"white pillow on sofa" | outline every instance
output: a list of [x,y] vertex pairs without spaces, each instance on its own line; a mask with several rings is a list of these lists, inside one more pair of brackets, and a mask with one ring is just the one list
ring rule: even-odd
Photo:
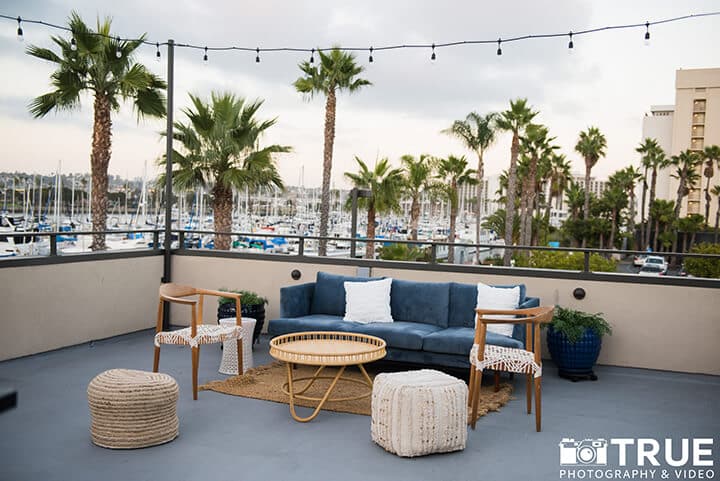
[[392,278],[388,278],[376,281],[360,282],[352,282],[348,281],[344,282],[346,298],[345,321],[352,321],[360,323],[383,322],[393,322],[390,304],[390,294],[392,282]]
[[[520,287],[516,286],[512,288],[501,288],[489,286],[482,283],[478,283],[477,288],[477,301],[476,308],[483,309],[515,309],[519,307],[520,293]],[[514,326],[513,324],[487,324],[487,331],[506,336],[512,337]],[[487,317],[506,318],[513,318],[516,316],[508,315],[487,315]]]

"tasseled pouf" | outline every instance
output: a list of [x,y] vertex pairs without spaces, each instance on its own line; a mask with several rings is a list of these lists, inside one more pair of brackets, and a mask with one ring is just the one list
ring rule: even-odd
[[90,383],[87,390],[89,407],[92,419],[91,428],[92,443],[106,448],[121,449],[142,448],[172,441],[179,433],[179,422],[176,410],[179,389],[176,381],[167,374],[125,369],[112,369],[97,375]]
[[462,381],[439,371],[423,369],[424,370],[378,374],[374,380],[371,411],[371,430],[372,440],[386,450],[399,456],[410,457],[461,450],[465,448],[467,436],[467,413],[468,391],[467,385]]

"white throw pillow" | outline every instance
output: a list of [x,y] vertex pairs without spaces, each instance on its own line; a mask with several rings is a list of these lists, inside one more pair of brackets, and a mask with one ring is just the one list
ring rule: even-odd
[[352,321],[360,323],[383,322],[393,322],[390,304],[390,294],[392,282],[392,278],[388,278],[379,281],[357,282],[344,282],[346,298],[346,307],[344,321]]
[[[477,303],[476,307],[480,309],[515,309],[519,307],[520,293],[520,287],[516,286],[512,288],[498,288],[486,285],[482,283],[478,283],[477,288]],[[506,336],[512,337],[514,324],[487,324],[487,331]],[[487,315],[487,317],[506,318],[513,318],[516,316],[508,315]]]

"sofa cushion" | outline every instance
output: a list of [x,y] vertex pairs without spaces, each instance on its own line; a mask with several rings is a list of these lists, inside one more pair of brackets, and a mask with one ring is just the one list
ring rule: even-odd
[[[475,323],[475,310],[477,303],[477,284],[450,283],[450,288],[449,292],[450,296],[449,304],[448,327],[473,327]],[[517,284],[520,288],[520,305],[526,300],[526,288],[524,284]],[[498,288],[512,288],[516,285],[497,285]]]
[[346,332],[353,332],[375,336],[385,340],[389,348],[394,348],[412,350],[421,350],[423,346],[423,341],[425,337],[442,329],[435,325],[412,322],[396,321],[391,323],[375,323],[363,324],[351,322],[345,322],[337,329]]
[[[464,355],[469,355],[474,339],[474,329],[469,327],[450,327],[430,334],[425,337],[423,343],[423,350],[425,351],[449,354]],[[523,343],[513,338],[489,332],[486,337],[486,343],[504,347],[517,348],[523,348]]]
[[390,304],[390,295],[392,279],[389,278],[376,281],[364,282],[344,282],[346,301],[346,308],[343,320],[362,323],[383,322],[393,322]]
[[349,323],[342,320],[342,316],[335,316],[319,314],[304,316],[293,318],[281,318],[271,320],[268,325],[268,332],[271,336],[275,336],[304,331],[333,331],[342,330],[342,326]]
[[450,299],[450,283],[420,282],[393,279],[391,293],[391,307],[393,319],[397,321],[406,321],[418,323],[430,324],[444,328],[448,326],[448,315]]
[[322,272],[318,272],[312,300],[310,314],[324,314],[343,317],[345,313],[346,303],[344,281],[357,282],[363,282],[380,280],[382,278],[372,278],[348,276],[339,275]]

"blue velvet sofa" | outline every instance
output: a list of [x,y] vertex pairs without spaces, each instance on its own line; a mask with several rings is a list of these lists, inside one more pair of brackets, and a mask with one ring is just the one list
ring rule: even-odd
[[[272,336],[304,331],[341,331],[362,333],[379,337],[387,342],[387,360],[417,364],[461,368],[469,367],[469,353],[473,344],[475,310],[477,299],[477,289],[476,284],[420,282],[393,279],[391,290],[391,310],[394,322],[362,324],[343,320],[345,309],[345,298],[344,281],[367,282],[379,278],[350,277],[318,272],[316,282],[281,288],[280,317],[269,321],[268,333]],[[507,347],[524,348],[525,326],[517,323],[514,328],[512,337],[487,333],[487,343]],[[526,297],[525,285],[520,284],[520,309],[539,306],[539,298]],[[509,288],[515,286],[495,286]]]

